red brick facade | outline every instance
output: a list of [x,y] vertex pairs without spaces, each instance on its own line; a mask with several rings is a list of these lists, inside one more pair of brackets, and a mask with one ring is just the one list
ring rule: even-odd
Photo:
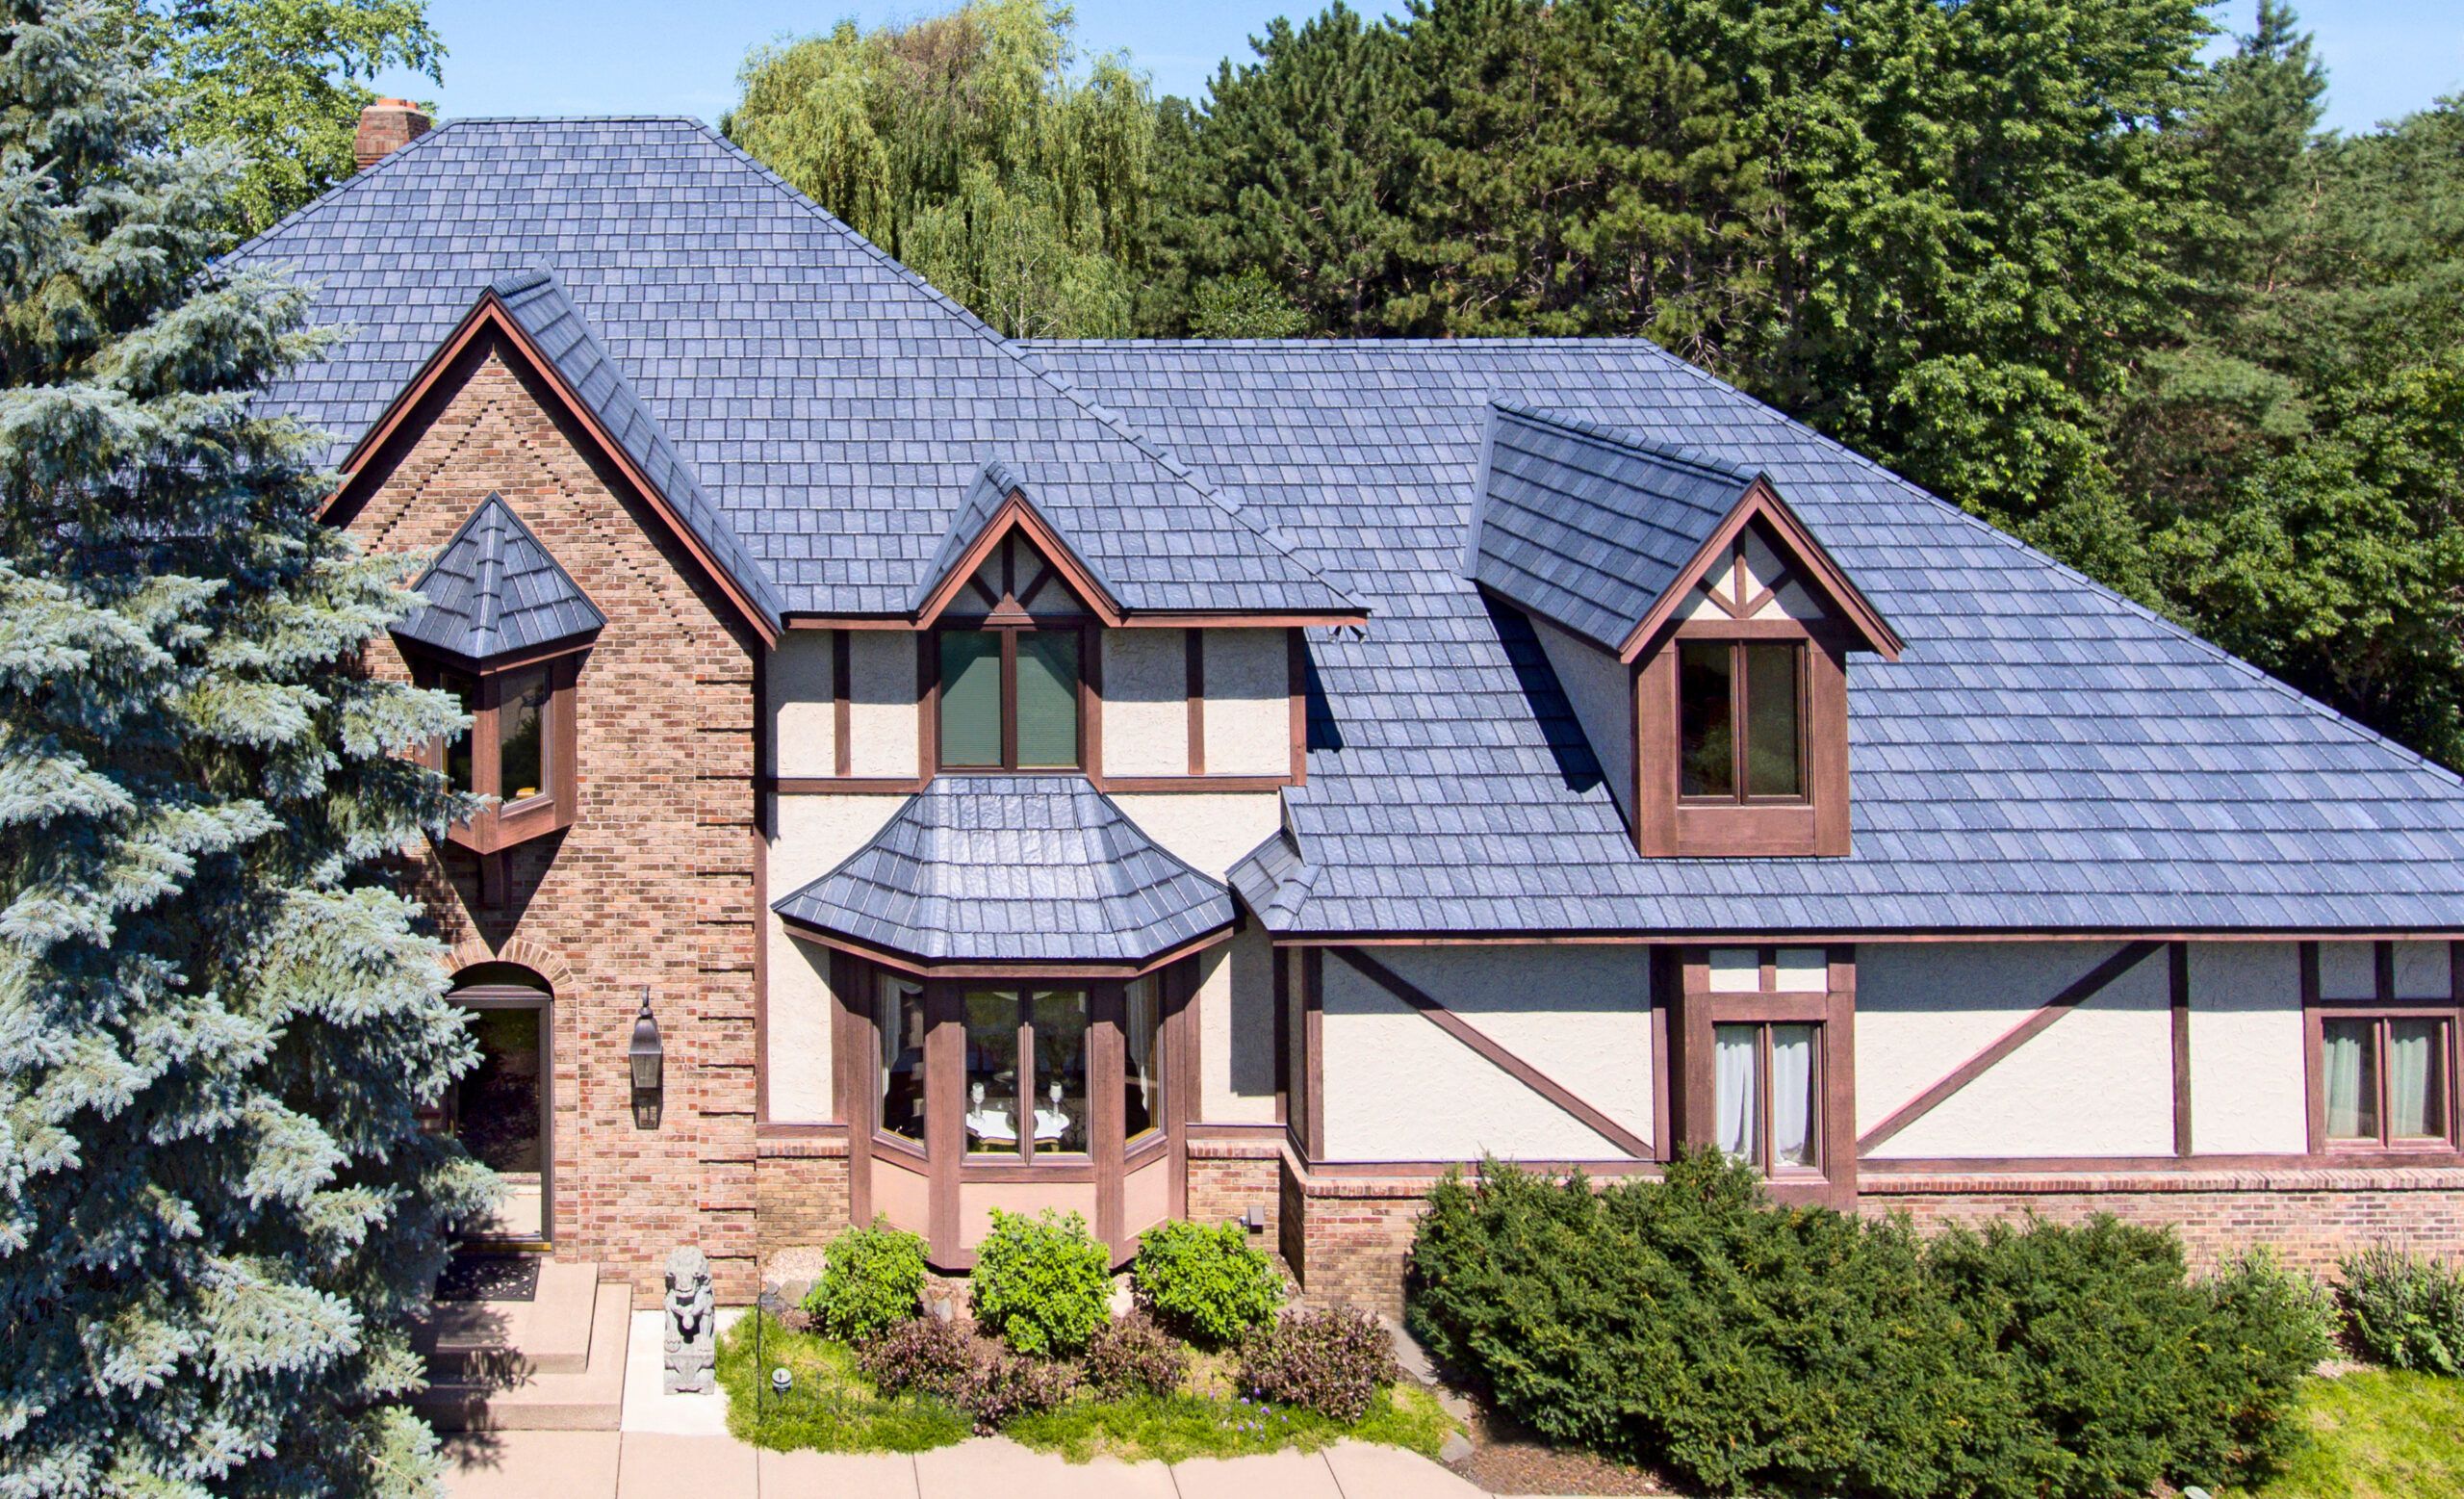
[[[587,452],[587,439],[553,417],[553,395],[483,347],[439,379],[391,452],[378,454],[335,517],[374,552],[433,552],[490,493],[499,493],[608,618],[580,669],[577,700],[578,813],[574,826],[513,850],[507,900],[483,909],[475,857],[460,849],[427,850],[414,884],[459,967],[495,958],[527,965],[553,987],[552,1235],[559,1257],[601,1262],[631,1275],[639,1296],[655,1291],[666,1253],[693,1243],[709,1254],[723,1299],[749,1300],[755,1281],[755,666],[760,645],[639,497]],[[642,986],[648,985],[666,1053],[663,1117],[655,1130],[635,1127],[627,1049]],[[405,664],[386,646],[376,669],[398,674]]]

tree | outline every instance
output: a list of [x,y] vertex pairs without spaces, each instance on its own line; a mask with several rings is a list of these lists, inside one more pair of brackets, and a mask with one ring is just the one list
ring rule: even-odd
[[1071,11],[1044,0],[971,0],[956,11],[898,29],[864,32],[845,21],[828,35],[755,52],[742,70],[743,99],[721,124],[732,140],[1001,331],[1015,336],[1111,336],[1134,330],[1145,275],[1156,113],[1144,79],[1114,54],[1096,58],[1083,77],[1076,72]]
[[354,171],[353,142],[360,112],[378,97],[365,83],[389,65],[417,71],[441,84],[445,46],[425,19],[425,0],[144,0],[140,12],[184,98],[171,129],[174,142],[188,146],[225,145],[239,150],[245,166],[226,200],[236,235],[254,234],[346,179]]
[[145,69],[149,50],[106,0],[9,0],[0,33],[0,1495],[433,1493],[433,1440],[415,1416],[384,1403],[420,1378],[404,1324],[442,1262],[445,1228],[486,1205],[486,1175],[416,1118],[475,1057],[443,988],[442,955],[378,876],[381,863],[457,810],[441,778],[400,753],[467,723],[441,696],[357,674],[360,653],[408,604],[398,564],[368,559],[317,516],[326,485],[306,434],[250,405],[271,374],[320,351],[298,287],[216,265],[236,162],[171,150],[167,97]]

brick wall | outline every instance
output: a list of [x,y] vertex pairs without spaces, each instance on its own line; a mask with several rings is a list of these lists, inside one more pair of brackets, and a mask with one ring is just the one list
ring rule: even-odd
[[[2350,1250],[2380,1243],[2464,1259],[2464,1170],[2323,1170],[2290,1168],[2265,1171],[1950,1176],[1867,1176],[1859,1197],[1860,1212],[1907,1211],[1922,1230],[2035,1213],[2056,1222],[2077,1222],[2103,1211],[2132,1222],[2177,1228],[2194,1270],[2209,1268],[2221,1256],[2262,1243],[2297,1266],[2324,1272]],[[1286,1165],[1284,1188],[1284,1249],[1311,1305],[1347,1303],[1399,1315],[1405,1261],[1430,1181],[1424,1177],[1301,1176]]]
[[825,1247],[849,1226],[849,1188],[846,1148],[842,1141],[763,1141],[758,1145],[756,1171],[757,1250],[764,1264],[781,1250]]
[[1245,1142],[1192,1141],[1189,1150],[1186,1218],[1196,1224],[1213,1225],[1241,1218],[1252,1205],[1265,1208],[1265,1228],[1251,1237],[1260,1247],[1278,1252],[1282,1242],[1284,1167],[1279,1144],[1257,1145]]
[[[722,1298],[748,1301],[755,1290],[753,674],[757,644],[646,507],[584,456],[525,380],[491,351],[449,372],[352,513],[338,517],[372,550],[432,552],[490,492],[500,493],[609,619],[584,661],[578,688],[578,814],[570,830],[524,845],[511,861],[510,897],[500,910],[480,907],[475,860],[461,849],[423,850],[413,886],[460,966],[495,958],[530,965],[554,988],[553,1235],[558,1257],[606,1264],[654,1295],[667,1253],[696,1243],[710,1256]],[[665,1107],[657,1129],[634,1127],[626,1052],[642,986],[648,984],[665,1046]],[[404,663],[386,645],[373,668],[398,675]]]

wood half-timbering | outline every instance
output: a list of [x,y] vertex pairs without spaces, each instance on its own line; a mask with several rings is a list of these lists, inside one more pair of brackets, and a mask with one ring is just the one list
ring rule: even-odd
[[[1306,699],[1309,665],[1305,636],[1298,627],[1286,629],[1284,711],[1288,753],[1283,767],[1267,774],[1209,773],[1205,746],[1207,717],[1204,629],[1184,631],[1183,666],[1188,774],[1113,774],[1105,768],[1106,733],[1103,625],[1076,616],[1032,624],[1036,629],[1066,629],[1079,633],[1080,765],[1002,771],[992,766],[994,773],[1082,775],[1100,791],[1125,793],[1197,791],[1220,793],[1265,792],[1306,784]],[[917,633],[916,688],[917,774],[855,776],[852,650],[848,631],[835,631],[831,649],[831,775],[768,775],[762,789],[780,794],[884,794],[921,791],[940,771],[940,670],[937,629]],[[972,629],[994,621],[986,616],[962,621],[952,609],[947,627]],[[1014,671],[1014,646],[1005,644],[1005,683]],[[983,774],[988,767],[949,767]]]

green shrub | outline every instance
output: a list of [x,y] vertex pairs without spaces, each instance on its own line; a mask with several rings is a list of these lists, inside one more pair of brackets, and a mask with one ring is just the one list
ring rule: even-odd
[[1019,1353],[1047,1357],[1077,1356],[1108,1318],[1111,1289],[1109,1250],[1088,1234],[1083,1218],[1074,1212],[1060,1218],[1048,1209],[1035,1218],[992,1209],[993,1228],[981,1245],[970,1283],[976,1320]]
[[822,1277],[806,1298],[803,1305],[822,1332],[852,1344],[866,1341],[919,1314],[918,1299],[926,1274],[924,1241],[917,1235],[890,1228],[886,1219],[877,1218],[870,1228],[847,1229],[830,1245]]
[[1715,1491],[1813,1488],[1846,1494],[2086,1499],[2254,1476],[2293,1445],[2296,1385],[2320,1350],[2315,1295],[2263,1260],[2193,1283],[2170,1235],[2102,1221],[2078,1229],[2040,1225],[1948,1234],[1929,1247],[1902,1219],[1867,1221],[1822,1209],[1768,1206],[1752,1171],[1704,1151],[1672,1163],[1662,1182],[1635,1181],[1596,1193],[1578,1176],[1560,1185],[1491,1163],[1476,1188],[1450,1177],[1434,1192],[1412,1253],[1408,1308],[1412,1327],[1437,1356],[1489,1387],[1499,1406],[1551,1440],[1657,1467]]
[[1233,1342],[1250,1330],[1271,1322],[1285,1298],[1284,1282],[1270,1256],[1249,1246],[1245,1229],[1237,1223],[1211,1227],[1186,1222],[1167,1222],[1144,1233],[1131,1271],[1138,1303],[1168,1330],[1207,1346],[1218,1347]]
[[2344,1315],[2348,1341],[2356,1355],[2385,1366],[2454,1377],[2464,1374],[2464,1274],[2445,1262],[2375,1247],[2345,1258],[2339,1265],[2342,1279],[2335,1295]]
[[1388,1331],[1367,1313],[1340,1306],[1288,1313],[1271,1324],[1252,1331],[1242,1342],[1238,1371],[1239,1385],[1250,1396],[1275,1404],[1295,1405],[1346,1424],[1357,1423],[1399,1375]]

